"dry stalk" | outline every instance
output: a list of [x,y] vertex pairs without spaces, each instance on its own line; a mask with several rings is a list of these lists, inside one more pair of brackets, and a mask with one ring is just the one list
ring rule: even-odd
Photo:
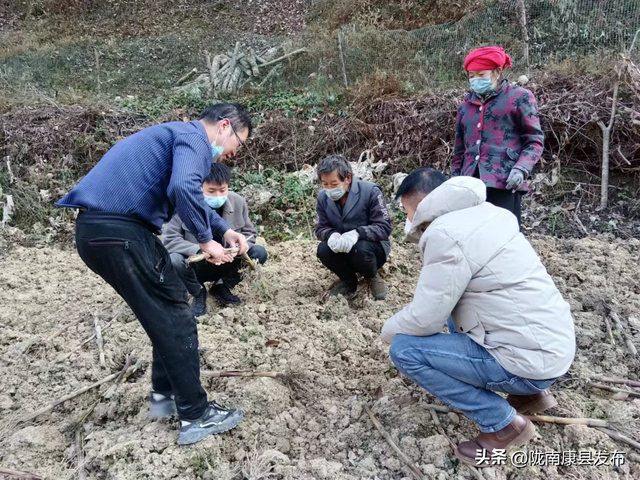
[[610,315],[614,321],[616,328],[620,333],[625,342],[627,347],[629,351],[632,355],[637,356],[637,350],[630,337],[626,333],[623,327],[620,319],[616,312],[610,310]]
[[[455,453],[457,447],[456,445],[447,434],[441,424],[437,415],[436,410],[432,407],[430,407],[429,410],[433,420],[438,430],[447,440]],[[479,469],[469,464],[465,464],[471,471],[478,480],[486,480],[482,474]]]
[[592,427],[608,427],[609,425],[606,420],[583,418],[568,418],[558,417],[539,415],[526,415],[531,421],[536,422],[551,423],[567,425],[575,424],[586,425]]
[[[178,80],[176,83],[179,86],[183,84],[188,80],[194,75],[197,74],[197,68],[194,68],[191,70]],[[207,56],[209,56],[209,52],[205,52]]]
[[411,471],[416,478],[420,480],[423,478],[423,474],[405,453],[400,450],[391,437],[386,431],[382,425],[375,416],[371,410],[367,405],[363,405],[365,410],[371,419],[374,425],[384,438],[387,442],[398,455],[400,458]]
[[78,428],[75,433],[76,446],[77,470],[77,476],[78,480],[86,480],[85,462],[84,458],[82,430]]
[[27,472],[23,472],[0,467],[0,476],[12,479],[37,480],[42,480],[43,476],[36,474]]
[[101,329],[99,324],[99,320],[98,315],[94,313],[94,317],[95,337],[99,353],[99,363],[101,368],[106,368],[104,345]]
[[611,324],[609,320],[605,314],[604,318],[604,322],[607,330],[607,333],[611,344],[615,346],[615,341],[613,335]]
[[121,374],[116,373],[108,376],[99,381],[75,391],[62,397],[48,405],[34,412],[25,415],[17,420],[17,424],[25,423],[34,419],[41,415],[49,412],[57,406],[82,394],[92,389],[116,379]]
[[634,387],[640,387],[640,381],[636,381],[620,378],[614,378],[605,376],[595,375],[590,378],[602,382],[616,384],[629,386]]
[[81,415],[73,428],[78,429],[83,424],[102,400],[110,398],[119,384],[123,382],[131,373],[136,370],[136,367],[130,368],[135,357],[135,352],[131,352],[126,358],[125,364],[115,380],[114,384],[89,407],[86,412]]
[[280,372],[262,372],[240,371],[217,371],[201,370],[201,376],[208,377],[220,378],[235,377],[257,377],[280,378],[287,378],[291,375],[286,373]]
[[[188,258],[187,261],[187,265],[205,260],[211,257],[208,253],[202,253],[200,254],[194,255]],[[238,250],[237,248],[224,248],[223,250],[223,254],[226,255],[233,255],[237,254]]]
[[603,133],[602,154],[601,196],[600,208],[607,208],[608,204],[609,173],[610,159],[609,153],[610,149],[610,144],[611,132],[614,124],[617,105],[618,96],[620,81],[620,71],[618,77],[614,84],[613,103],[612,102],[611,114],[609,122],[606,126],[602,120],[598,120],[598,125],[601,129]]
[[626,390],[619,388],[597,383],[588,383],[593,388],[597,388],[608,391],[616,393],[623,393],[628,395],[632,397],[640,398],[640,393],[634,391]]
[[596,429],[610,436],[611,438],[625,443],[640,451],[640,443],[637,442],[616,431],[601,427],[593,427]]

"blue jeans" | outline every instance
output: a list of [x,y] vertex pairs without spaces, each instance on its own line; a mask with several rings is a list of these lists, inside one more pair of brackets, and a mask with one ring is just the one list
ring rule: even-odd
[[397,335],[390,348],[390,355],[395,365],[403,374],[447,404],[464,412],[467,417],[476,422],[482,432],[489,433],[501,430],[512,422],[516,412],[502,396],[498,395],[494,391],[517,395],[531,395],[547,390],[556,380],[532,380],[519,377],[505,370],[486,349],[477,344],[467,335],[456,332],[450,319],[449,321],[449,334],[442,333],[425,337]]

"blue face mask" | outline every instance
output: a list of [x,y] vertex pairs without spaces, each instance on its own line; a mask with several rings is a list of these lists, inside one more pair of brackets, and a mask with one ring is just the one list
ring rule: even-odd
[[214,142],[211,146],[213,161],[213,163],[217,163],[217,162],[222,155],[224,151],[224,147],[220,146],[217,146]]
[[227,196],[206,196],[206,194],[204,198],[207,205],[208,205],[212,208],[215,209],[219,208],[223,206],[227,199]]
[[493,90],[494,86],[492,81],[490,77],[483,77],[479,78],[475,78],[470,80],[470,84],[472,89],[476,94],[480,95],[484,95]]
[[340,200],[343,196],[344,196],[345,192],[344,188],[342,186],[332,189],[324,189],[326,194],[331,200],[336,201]]

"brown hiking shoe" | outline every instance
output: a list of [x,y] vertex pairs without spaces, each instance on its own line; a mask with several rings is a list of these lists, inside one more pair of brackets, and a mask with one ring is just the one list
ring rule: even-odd
[[[468,464],[478,467],[484,467],[491,466],[491,457],[494,450],[501,449],[506,453],[510,448],[524,445],[535,435],[536,429],[532,422],[527,418],[520,414],[516,414],[512,422],[506,427],[498,432],[490,433],[481,433],[472,441],[461,442],[455,452],[456,457]],[[480,460],[475,459],[484,459],[484,461]]]
[[507,400],[510,405],[519,413],[524,414],[529,414],[533,415],[554,407],[558,404],[556,400],[547,390],[540,393],[531,395],[508,395]]
[[387,295],[387,287],[384,281],[377,275],[375,277],[368,280],[371,291],[373,296],[375,300],[385,300]]

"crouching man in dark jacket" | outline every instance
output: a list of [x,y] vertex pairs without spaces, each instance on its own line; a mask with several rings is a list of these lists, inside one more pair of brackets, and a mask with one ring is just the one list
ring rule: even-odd
[[349,162],[341,156],[330,156],[321,161],[317,168],[317,175],[323,187],[318,197],[317,203],[316,236],[321,242],[316,253],[323,264],[340,278],[338,285],[332,289],[330,295],[351,295],[357,290],[357,273],[368,280],[373,295],[376,300],[386,299],[387,287],[377,274],[386,261],[390,252],[389,237],[392,231],[391,221],[382,192],[376,184],[355,179]]
[[[208,292],[224,306],[239,305],[242,301],[230,291],[242,281],[240,270],[243,258],[237,257],[232,261],[218,265],[208,262],[198,262],[187,266],[186,261],[188,257],[200,253],[199,246],[195,237],[187,228],[179,216],[175,215],[163,228],[162,241],[170,255],[171,261],[187,290],[194,298],[191,308],[194,316],[201,316],[206,314],[207,289],[203,286],[205,282],[214,282]],[[210,173],[204,182],[202,188],[205,198],[205,203],[212,209],[235,231],[245,236],[249,249],[247,253],[250,258],[262,264],[266,262],[268,256],[264,247],[255,244],[257,233],[249,218],[247,204],[244,198],[229,190],[231,175],[229,168],[221,163],[214,163],[211,167]]]

